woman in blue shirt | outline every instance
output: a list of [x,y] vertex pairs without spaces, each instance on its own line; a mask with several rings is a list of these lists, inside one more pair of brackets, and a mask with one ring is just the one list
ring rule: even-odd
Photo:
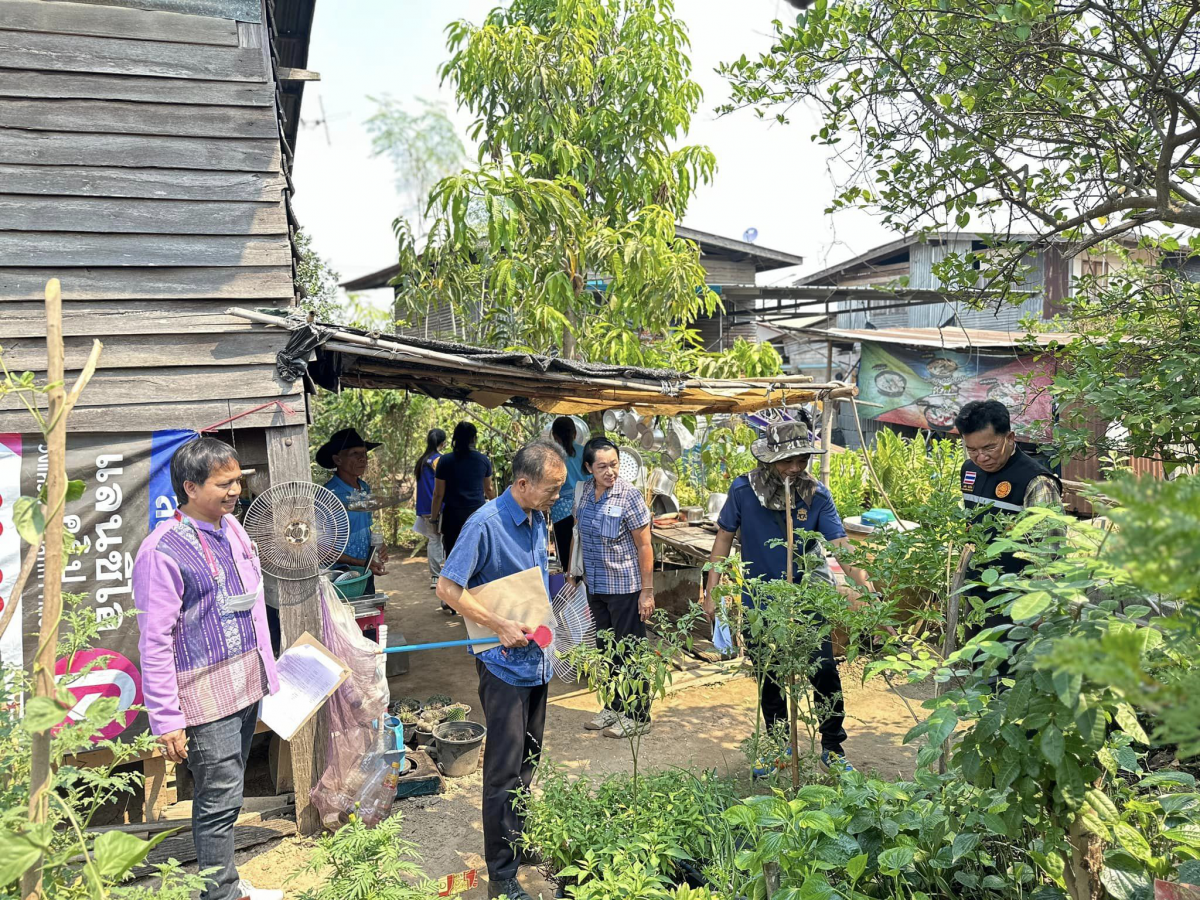
[[566,455],[567,477],[557,500],[551,509],[551,519],[559,562],[565,569],[572,542],[574,521],[573,506],[576,485],[584,478],[583,467],[583,446],[576,442],[576,426],[571,418],[564,416],[556,419],[552,424],[551,433],[553,439],[563,450]]
[[[589,603],[598,631],[612,631],[616,640],[629,637],[644,638],[646,622],[654,611],[653,574],[654,556],[650,536],[651,514],[639,490],[619,476],[619,450],[608,438],[598,437],[588,442],[583,453],[584,467],[593,477],[584,483],[584,489],[575,513],[581,541],[582,563]],[[650,728],[649,698],[642,702],[603,710],[585,727],[615,738],[644,733]]]
[[477,436],[477,428],[469,422],[459,422],[455,427],[451,441],[452,452],[440,458],[435,473],[435,485],[431,506],[431,522],[440,533],[445,557],[449,556],[463,526],[470,515],[496,496],[492,478],[492,465],[486,456],[474,449]]
[[444,559],[444,554],[440,535],[430,524],[433,496],[435,488],[435,471],[447,438],[446,434],[441,428],[435,428],[428,431],[425,451],[416,464],[414,474],[416,481],[415,504],[416,515],[425,522],[427,537],[427,554],[431,580],[430,588],[435,591]]

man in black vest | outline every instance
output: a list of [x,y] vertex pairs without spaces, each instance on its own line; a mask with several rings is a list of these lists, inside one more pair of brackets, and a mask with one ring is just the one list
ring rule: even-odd
[[[979,515],[995,513],[990,538],[998,535],[1006,520],[1011,520],[1028,507],[1042,507],[1062,511],[1061,482],[1048,468],[1018,448],[1007,408],[995,399],[965,403],[954,421],[962,438],[967,457],[961,469],[961,487],[965,509]],[[1027,564],[1013,553],[1005,553],[993,563],[1003,572],[1019,573]],[[1013,623],[1004,613],[992,613],[982,627],[989,628]],[[985,600],[991,593],[984,591],[975,595]],[[968,637],[981,629],[968,630]]]

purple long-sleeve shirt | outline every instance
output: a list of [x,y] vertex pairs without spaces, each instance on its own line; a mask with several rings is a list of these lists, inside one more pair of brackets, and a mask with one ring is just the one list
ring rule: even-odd
[[[255,548],[238,522],[231,516],[225,516],[220,527],[184,516],[163,521],[142,543],[134,564],[133,587],[138,625],[144,700],[153,733],[158,735],[215,720],[243,709],[279,689],[265,611],[262,577]],[[233,598],[255,594],[251,608],[238,611]]]

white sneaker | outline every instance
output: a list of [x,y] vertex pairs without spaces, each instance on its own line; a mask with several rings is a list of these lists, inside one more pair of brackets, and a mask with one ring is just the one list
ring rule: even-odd
[[247,900],[283,900],[284,896],[284,891],[280,890],[260,889],[256,888],[246,879],[239,879],[237,889],[239,898],[247,898]]
[[647,733],[650,729],[650,722],[638,722],[621,714],[613,724],[604,729],[603,733],[606,737],[617,738],[627,738]]
[[607,728],[615,724],[618,720],[618,716],[613,710],[603,709],[594,718],[585,724],[585,729],[592,731],[599,731]]

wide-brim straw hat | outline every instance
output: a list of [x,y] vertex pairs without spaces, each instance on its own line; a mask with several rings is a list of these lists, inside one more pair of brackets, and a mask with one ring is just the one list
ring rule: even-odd
[[802,455],[825,454],[827,449],[815,447],[813,436],[806,423],[799,421],[788,421],[768,425],[765,436],[753,442],[750,448],[751,453],[759,462],[772,463]]
[[315,456],[317,464],[325,469],[336,469],[337,465],[333,457],[349,449],[364,447],[369,452],[382,445],[377,442],[365,441],[354,428],[347,428],[338,431],[331,436],[328,441],[319,448]]

